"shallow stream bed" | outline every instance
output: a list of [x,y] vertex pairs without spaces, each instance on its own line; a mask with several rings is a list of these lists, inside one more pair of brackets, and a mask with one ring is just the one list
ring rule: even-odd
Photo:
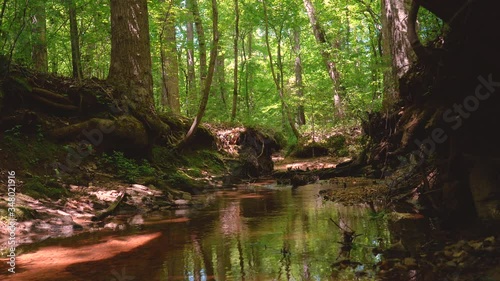
[[[244,185],[235,189],[218,191],[207,195],[201,195],[194,198],[196,204],[190,207],[147,216],[135,216],[128,224],[113,231],[109,230],[86,233],[66,238],[50,239],[21,247],[16,258],[16,275],[6,275],[5,261],[0,266],[0,280],[104,280],[108,281],[141,280],[363,280],[377,280],[374,267],[382,259],[375,249],[382,250],[395,241],[399,234],[392,233],[387,216],[373,214],[370,209],[362,206],[345,206],[323,200],[318,192],[326,187],[320,184],[303,186],[296,189],[266,183],[257,185]],[[349,255],[341,250],[342,232],[331,220],[360,234],[355,240]],[[332,265],[348,258],[353,262],[345,268]],[[412,223],[416,229],[419,223]]]

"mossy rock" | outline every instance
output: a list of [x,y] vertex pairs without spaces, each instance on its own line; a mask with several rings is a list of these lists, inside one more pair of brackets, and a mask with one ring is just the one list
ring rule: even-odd
[[344,157],[349,155],[349,150],[347,147],[347,140],[345,136],[341,135],[335,135],[326,139],[326,145],[329,149],[330,150],[330,154],[335,155],[340,157]]
[[325,156],[329,154],[329,150],[324,144],[318,143],[312,143],[308,144],[298,144],[295,148],[293,152],[292,151],[291,156],[299,158],[310,158],[314,157]]
[[22,188],[23,193],[32,197],[36,199],[42,198],[59,199],[69,195],[68,191],[61,185],[54,180],[50,180],[43,182],[39,177],[35,177],[26,181],[26,182]]

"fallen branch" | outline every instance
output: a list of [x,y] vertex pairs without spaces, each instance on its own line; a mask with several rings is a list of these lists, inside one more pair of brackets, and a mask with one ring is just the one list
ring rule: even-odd
[[90,219],[93,221],[99,221],[110,215],[115,212],[115,211],[119,206],[122,202],[123,200],[126,196],[127,195],[126,192],[123,192],[121,196],[116,199],[108,208],[103,211],[95,213],[97,214]]

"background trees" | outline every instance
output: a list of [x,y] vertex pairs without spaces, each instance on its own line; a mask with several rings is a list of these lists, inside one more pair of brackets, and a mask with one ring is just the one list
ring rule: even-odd
[[[349,122],[381,108],[384,89],[388,96],[395,96],[393,85],[400,76],[412,54],[408,51],[399,53],[398,49],[408,50],[407,45],[401,37],[404,32],[404,18],[409,4],[385,0],[381,2],[370,0],[340,1],[298,0],[266,0],[267,14],[261,2],[239,0],[218,2],[220,39],[215,60],[214,78],[210,85],[205,114],[206,121],[257,124],[283,129],[291,135],[308,134],[313,128],[326,129],[340,123]],[[104,79],[113,73],[111,38],[111,14],[108,0],[22,1],[23,0],[2,1],[0,13],[0,52],[16,62],[45,72],[85,79],[92,78]],[[158,110],[195,117],[208,73],[207,50],[213,49],[213,21],[210,1],[190,0],[164,0],[148,2],[148,16],[151,63],[152,102]],[[442,24],[425,11],[420,11],[420,21],[428,24],[421,36],[431,38]]]

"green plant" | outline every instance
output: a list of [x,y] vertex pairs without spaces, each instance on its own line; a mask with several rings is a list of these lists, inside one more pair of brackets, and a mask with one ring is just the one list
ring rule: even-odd
[[130,183],[135,182],[138,178],[146,176],[152,176],[155,174],[155,170],[146,160],[142,160],[140,164],[136,161],[132,159],[126,157],[123,152],[114,151],[112,154],[103,154],[101,160],[101,164],[109,166],[112,172],[116,173],[117,177]]
[[18,138],[22,135],[21,134],[20,130],[22,126],[23,125],[17,125],[9,129],[4,131],[7,137],[8,136]]

